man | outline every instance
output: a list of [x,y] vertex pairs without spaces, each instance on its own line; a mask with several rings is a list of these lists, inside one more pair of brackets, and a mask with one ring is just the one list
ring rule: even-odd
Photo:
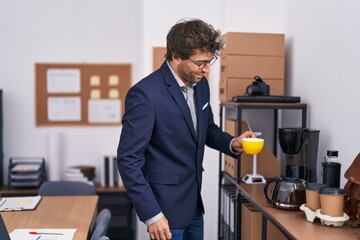
[[252,132],[246,132],[236,138],[224,132],[214,123],[209,96],[209,85],[204,75],[210,71],[210,67],[216,60],[222,45],[220,38],[220,31],[216,31],[212,26],[198,19],[180,21],[172,27],[167,36],[167,47],[166,60],[160,68],[133,86],[129,91],[126,97],[122,131],[118,148],[118,167],[130,199],[139,217],[146,225],[151,239],[162,240],[166,239],[181,240],[185,237],[189,240],[203,240],[203,215],[204,211],[203,202],[201,198],[202,166],[205,145],[229,155],[235,157],[242,151],[241,139],[247,137],[256,137]]

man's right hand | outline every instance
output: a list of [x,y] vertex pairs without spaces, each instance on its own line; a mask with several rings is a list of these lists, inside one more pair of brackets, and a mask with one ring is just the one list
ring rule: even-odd
[[150,237],[150,239],[155,240],[171,240],[171,234],[169,226],[168,221],[164,216],[157,221],[147,226],[149,227],[147,227]]

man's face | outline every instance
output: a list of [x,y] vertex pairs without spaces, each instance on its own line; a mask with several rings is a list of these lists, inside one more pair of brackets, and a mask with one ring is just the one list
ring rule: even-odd
[[204,75],[205,74],[210,72],[210,66],[209,61],[214,58],[214,57],[213,53],[209,52],[205,52],[198,50],[196,50],[194,55],[192,55],[187,59],[181,59],[179,58],[174,61],[175,65],[174,69],[178,75],[185,84],[194,83],[198,83]]

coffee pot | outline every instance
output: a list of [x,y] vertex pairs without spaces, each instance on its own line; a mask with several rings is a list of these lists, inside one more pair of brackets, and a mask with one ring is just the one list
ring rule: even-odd
[[[297,178],[283,177],[277,177],[275,178],[270,178],[266,183],[264,189],[264,193],[268,203],[272,205],[277,208],[288,210],[298,210],[301,205],[306,202],[305,187],[305,181],[301,179]],[[268,189],[271,184],[271,188],[270,195]]]

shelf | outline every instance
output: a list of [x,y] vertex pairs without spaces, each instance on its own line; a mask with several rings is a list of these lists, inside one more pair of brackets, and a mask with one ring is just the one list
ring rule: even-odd
[[304,212],[300,211],[292,211],[275,208],[268,204],[264,196],[264,184],[239,184],[238,187],[242,195],[258,209],[266,220],[272,222],[281,232],[287,239],[359,239],[360,235],[360,230],[351,227],[351,221],[347,221],[342,227],[329,227],[321,225],[320,221],[315,221],[311,223],[307,221]]
[[96,191],[99,193],[111,193],[126,192],[125,187],[121,186],[120,188],[120,186],[110,187],[104,187],[96,185]]
[[[277,132],[278,126],[278,110],[296,110],[301,111],[301,127],[306,129],[307,111],[307,104],[303,103],[269,103],[247,102],[221,102],[220,107],[220,127],[223,128],[223,120],[224,122],[223,112],[224,108],[230,111],[225,114],[225,119],[237,120],[237,136],[242,133],[241,125],[242,119],[242,111],[246,109],[256,110],[258,109],[273,110],[274,114],[273,120],[274,122],[272,129],[274,138],[273,141],[274,142],[272,151],[276,156],[277,150],[277,144],[276,144],[278,136]],[[221,210],[225,201],[223,198],[221,188],[225,185],[229,184],[235,187],[237,193],[233,209],[234,213],[230,219],[225,219],[234,223],[234,226],[241,226],[241,204],[244,200],[244,196],[241,195],[239,184],[242,182],[240,174],[241,170],[241,154],[238,158],[236,179],[233,178],[223,170],[222,152],[219,155],[219,193],[218,222],[218,239],[227,240],[226,236],[230,236],[231,239],[240,240],[241,234],[239,227],[234,227],[234,232],[227,235],[221,235],[225,233],[220,228],[222,227],[221,223],[225,221],[221,216],[220,208]],[[257,184],[249,184],[253,186]]]
[[10,188],[6,186],[2,186],[4,187],[0,187],[0,190],[1,196],[9,197],[10,196],[34,196],[38,194],[38,188]]
[[222,105],[227,106],[239,107],[239,106],[243,108],[258,108],[262,109],[267,108],[292,108],[290,109],[297,108],[302,108],[307,106],[307,104],[303,103],[274,103],[266,102],[262,103],[256,102],[221,102]]

